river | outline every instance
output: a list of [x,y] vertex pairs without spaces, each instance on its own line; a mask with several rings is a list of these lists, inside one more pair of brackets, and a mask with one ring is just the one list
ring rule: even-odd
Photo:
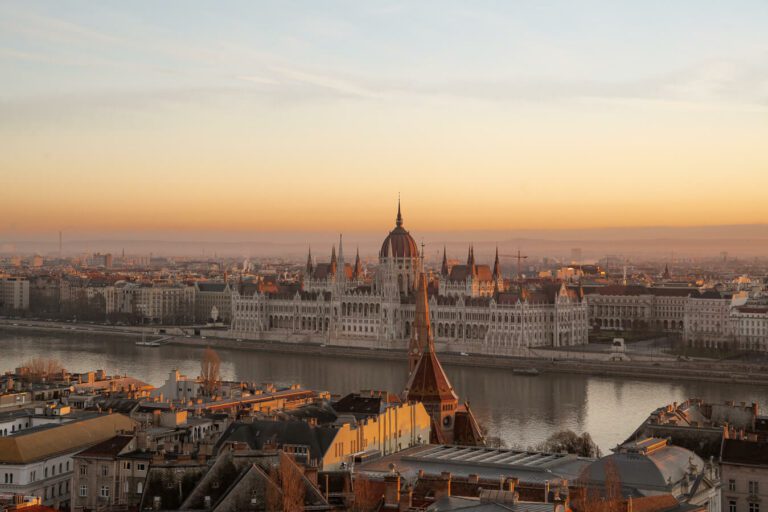
[[[728,400],[767,403],[766,388],[743,385],[702,382],[672,382],[561,374],[543,374],[535,377],[514,375],[510,371],[445,365],[445,369],[461,399],[468,400],[480,423],[486,426],[491,435],[499,436],[511,446],[521,447],[534,446],[554,432],[564,429],[590,433],[604,452],[625,439],[657,407],[689,397],[698,397],[713,401]],[[109,373],[129,374],[156,386],[162,385],[170,371],[176,368],[191,376],[198,374],[201,348],[168,345],[157,348],[135,347],[136,338],[78,333],[13,332],[0,329],[0,371],[9,371],[30,358],[39,356],[57,358],[70,372],[104,368]],[[220,349],[223,379],[263,382],[299,383],[306,388],[327,390],[338,394],[365,389],[401,391],[406,379],[405,362],[348,359]]]

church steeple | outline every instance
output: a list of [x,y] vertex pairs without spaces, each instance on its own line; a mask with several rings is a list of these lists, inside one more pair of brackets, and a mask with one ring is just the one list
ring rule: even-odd
[[419,275],[416,293],[416,308],[413,331],[409,351],[410,374],[404,395],[407,401],[421,401],[432,418],[432,429],[436,442],[448,444],[453,443],[455,418],[458,406],[458,398],[436,355],[430,321],[426,276],[422,271]]
[[412,373],[428,344],[433,342],[432,335],[427,292],[426,277],[422,271],[418,278],[417,287],[415,292],[416,304],[414,320],[409,347],[409,371]]

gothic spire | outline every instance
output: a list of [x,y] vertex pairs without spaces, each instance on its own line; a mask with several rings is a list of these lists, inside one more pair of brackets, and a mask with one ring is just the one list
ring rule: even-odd
[[441,275],[445,276],[449,276],[449,271],[448,267],[446,251],[445,246],[444,247],[441,270]]
[[353,272],[353,278],[358,279],[362,274],[360,258],[359,253],[359,246],[356,250],[356,255],[354,267]]
[[398,210],[396,220],[396,227],[402,227],[403,225],[403,221],[401,213],[400,198],[399,193],[398,195]]
[[311,245],[308,250],[308,254],[306,266],[306,270],[307,276],[311,276],[313,269],[312,257],[311,250]]
[[496,247],[493,274],[493,278],[496,280],[501,276],[500,267],[498,248],[498,246]]
[[332,248],[332,252],[330,264],[330,272],[331,274],[335,274],[337,266],[337,261],[335,245],[333,245]]

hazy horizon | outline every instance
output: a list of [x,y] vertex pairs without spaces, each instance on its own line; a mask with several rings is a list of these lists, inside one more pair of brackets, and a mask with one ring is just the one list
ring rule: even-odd
[[[419,244],[424,242],[426,251],[431,259],[446,246],[450,257],[461,259],[470,243],[474,245],[479,255],[489,256],[498,244],[503,253],[521,249],[535,256],[549,256],[569,258],[571,248],[581,248],[585,259],[595,260],[608,254],[632,254],[653,257],[689,257],[716,256],[724,250],[732,256],[755,256],[768,253],[768,224],[716,226],[663,227],[656,226],[628,228],[624,227],[579,229],[521,230],[423,231],[412,229],[405,223]],[[290,258],[305,256],[309,246],[319,260],[327,258],[333,245],[337,245],[340,233],[329,230],[307,232],[287,231],[253,232],[205,232],[195,231],[84,233],[62,232],[64,254],[79,254],[85,252],[110,252],[117,254],[124,250],[129,254],[146,253],[168,256],[283,256]],[[0,233],[0,253],[58,253],[58,231],[25,238],[21,235],[11,236]],[[348,256],[359,250],[364,258],[375,257],[391,225],[378,231],[349,231],[343,233],[344,248]]]

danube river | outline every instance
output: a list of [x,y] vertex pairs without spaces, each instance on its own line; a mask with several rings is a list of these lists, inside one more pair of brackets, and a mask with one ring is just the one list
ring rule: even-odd
[[[460,397],[469,401],[481,424],[486,426],[490,434],[499,436],[511,446],[533,446],[554,432],[564,429],[590,433],[605,452],[623,440],[657,407],[689,397],[699,397],[713,401],[733,400],[760,403],[762,408],[768,401],[767,388],[705,382],[672,382],[561,374],[543,374],[535,377],[514,375],[509,370],[445,366],[446,370]],[[125,373],[159,387],[170,371],[176,368],[191,376],[198,374],[201,349],[188,346],[136,347],[135,338],[76,333],[20,333],[0,330],[0,372],[11,370],[29,358],[40,356],[56,358],[71,372],[103,368],[109,373]],[[256,382],[299,383],[304,387],[339,393],[369,389],[401,391],[406,379],[406,362],[349,359],[220,349],[223,378]]]

